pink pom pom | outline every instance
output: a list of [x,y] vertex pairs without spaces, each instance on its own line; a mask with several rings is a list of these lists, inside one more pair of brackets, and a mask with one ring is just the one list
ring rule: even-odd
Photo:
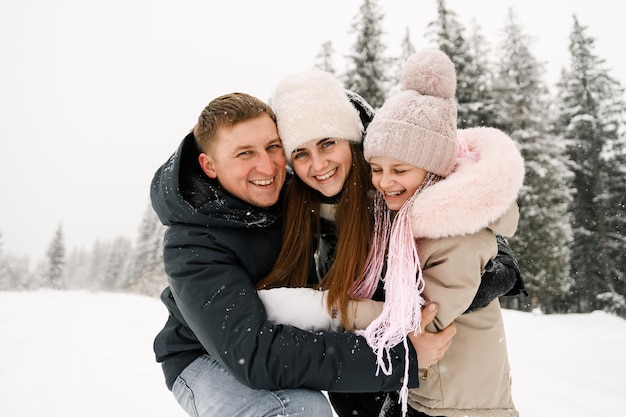
[[456,88],[456,77],[454,65],[447,55],[440,50],[431,48],[422,50],[410,56],[405,65],[403,76],[402,85],[403,89],[409,90],[414,90],[423,95],[433,96],[448,99],[453,99]]

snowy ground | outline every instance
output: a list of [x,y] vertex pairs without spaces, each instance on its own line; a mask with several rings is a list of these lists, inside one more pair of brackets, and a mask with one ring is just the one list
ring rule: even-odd
[[[166,312],[158,300],[141,296],[99,293],[39,291],[30,293],[0,292],[0,328],[2,332],[0,347],[0,416],[14,417],[49,416],[116,416],[185,417],[165,386],[159,366],[154,361],[151,347],[153,337],[166,320]],[[506,310],[505,317],[513,377],[514,399],[522,417],[602,417],[623,415],[626,405],[626,321],[600,312],[582,315],[537,315]]]

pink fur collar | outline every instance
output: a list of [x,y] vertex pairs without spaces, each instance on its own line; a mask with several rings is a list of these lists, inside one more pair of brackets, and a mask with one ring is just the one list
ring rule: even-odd
[[458,137],[465,139],[470,150],[479,156],[478,163],[469,158],[458,158],[453,173],[441,181],[423,190],[416,200],[411,215],[411,223],[414,236],[434,239],[438,238],[475,233],[492,223],[502,216],[515,200],[522,186],[524,177],[524,162],[515,142],[503,132],[494,128],[479,127],[457,131]]

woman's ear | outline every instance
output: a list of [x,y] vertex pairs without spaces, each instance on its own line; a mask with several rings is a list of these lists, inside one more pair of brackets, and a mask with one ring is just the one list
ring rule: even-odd
[[200,163],[201,168],[206,175],[211,178],[217,178],[217,173],[214,168],[214,163],[211,157],[205,153],[200,153],[198,157],[199,165]]

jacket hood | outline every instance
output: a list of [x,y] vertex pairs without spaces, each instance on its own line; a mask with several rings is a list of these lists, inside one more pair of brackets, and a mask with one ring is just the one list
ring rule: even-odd
[[163,224],[169,226],[179,223],[183,223],[214,227],[251,227],[266,226],[275,222],[279,215],[278,204],[268,209],[263,209],[249,204],[231,195],[220,186],[218,181],[207,177],[201,169],[198,162],[199,151],[196,145],[193,133],[189,133],[183,140],[175,153],[156,171],[151,184],[151,199],[152,207]]
[[434,239],[475,233],[486,227],[491,227],[496,233],[500,232],[492,225],[515,203],[524,179],[524,162],[515,142],[503,132],[494,128],[479,127],[457,131],[458,138],[466,140],[469,150],[477,157],[477,161],[470,157],[458,158],[453,172],[443,180],[423,190],[415,201],[411,215],[412,230],[416,238],[429,238]]

